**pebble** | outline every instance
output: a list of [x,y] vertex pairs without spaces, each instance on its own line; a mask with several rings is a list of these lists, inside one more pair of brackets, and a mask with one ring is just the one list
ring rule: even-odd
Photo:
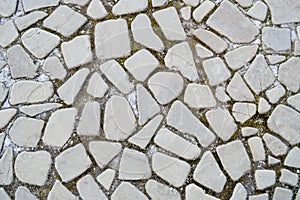
[[241,130],[242,136],[244,137],[253,136],[251,135],[256,135],[259,131],[259,129],[251,127],[242,127]]
[[254,195],[249,196],[249,200],[268,200],[269,199],[269,195],[266,193],[262,194]]
[[47,57],[43,65],[43,69],[45,73],[45,74],[49,76],[51,80],[56,80],[54,79],[62,80],[66,77],[67,73],[67,72],[63,65],[59,59],[58,57],[54,56],[50,57]]
[[271,105],[266,101],[268,100],[266,100],[262,97],[259,98],[258,109],[258,113],[260,114],[264,114],[268,112],[271,108]]
[[3,188],[0,188],[0,199],[5,200],[11,200],[7,193],[6,192]]
[[34,195],[31,193],[29,189],[23,186],[19,186],[16,191],[15,194],[15,200],[38,200],[38,198]]
[[285,155],[287,153],[288,147],[278,138],[268,133],[267,133],[263,135],[263,139],[267,147],[271,152],[274,156],[278,156]]
[[0,179],[0,184],[3,185],[9,185],[12,183],[13,179],[13,157],[14,155],[12,147],[8,147],[1,157],[0,160],[0,172],[1,170]]
[[255,100],[253,95],[250,90],[247,86],[243,79],[239,73],[240,72],[236,72],[231,80],[228,85],[226,90],[232,99],[236,101],[253,101]]
[[279,179],[280,182],[286,184],[293,186],[296,186],[298,182],[299,178],[298,174],[296,173],[294,173],[289,170],[285,169],[281,169],[281,175]]
[[146,0],[120,0],[113,6],[112,11],[112,13],[117,16],[120,15],[130,14],[138,12],[145,10],[148,6],[148,1]]
[[171,200],[181,200],[180,194],[177,190],[159,182],[155,180],[151,179],[146,182],[145,187],[147,194],[154,200],[166,199]]
[[263,190],[274,185],[276,180],[276,175],[275,171],[271,170],[267,170],[263,169],[261,170],[256,170],[254,175],[255,177],[256,186],[258,190]]
[[286,28],[278,28],[268,27],[264,27],[262,30],[262,38],[263,48],[266,53],[281,53],[279,54],[290,53],[291,51],[291,36],[290,29]]
[[264,161],[266,158],[265,152],[264,145],[261,138],[259,137],[250,137],[252,138],[248,139],[248,144],[250,148],[252,156],[254,162],[260,161]]
[[63,0],[64,3],[69,4],[75,4],[80,6],[84,6],[91,0]]
[[198,43],[195,46],[195,50],[197,55],[200,59],[209,58],[213,56],[214,54],[208,49],[202,45]]
[[80,179],[76,184],[76,186],[81,198],[84,200],[93,200],[95,199],[108,200],[108,199],[104,193],[94,179],[90,174],[88,174],[81,178]]
[[84,106],[82,112],[77,128],[77,131],[78,135],[83,136],[98,136],[100,133],[100,114],[101,116],[100,109],[100,105],[98,102],[94,101],[88,101]]
[[168,0],[151,0],[152,3],[152,7],[160,7],[166,5],[168,2]]
[[106,170],[101,173],[101,174],[97,176],[96,180],[107,190],[109,190],[110,189],[115,178],[116,172],[115,170],[111,169],[106,169]]
[[107,16],[108,14],[108,13],[101,0],[92,0],[89,5],[87,9],[87,15],[93,19],[96,20],[101,19]]
[[300,94],[298,94],[288,97],[287,102],[287,103],[300,112]]
[[300,77],[296,74],[299,74],[300,72],[300,68],[298,67],[300,64],[300,58],[298,57],[291,57],[290,59],[280,65],[279,68],[278,78],[280,82],[284,84],[288,89],[295,93],[299,90],[300,86]]
[[136,187],[132,184],[128,182],[123,182],[115,189],[114,193],[111,196],[111,200],[122,200],[126,199],[135,200],[148,200],[148,198]]
[[272,65],[280,63],[286,60],[286,57],[281,55],[267,55],[267,58],[270,64]]
[[2,0],[0,3],[0,16],[5,17],[9,17],[14,13],[15,13],[17,5],[18,0]]
[[180,9],[180,13],[182,18],[187,21],[190,20],[191,16],[191,6],[187,6],[185,7],[184,7]]
[[280,187],[277,187],[276,186],[275,191],[273,195],[273,199],[271,200],[292,200],[293,194],[293,192],[289,189],[284,188]]
[[50,200],[64,199],[69,200],[78,200],[79,198],[72,194],[60,181],[56,180],[53,186],[48,195],[47,199]]
[[30,10],[35,10],[44,8],[57,6],[59,4],[59,0],[22,0],[22,4],[25,12],[32,11]]
[[251,17],[260,21],[264,21],[265,20],[267,15],[268,9],[267,5],[265,3],[258,1],[260,2],[256,2],[247,12],[247,16],[248,15]]
[[256,105],[251,103],[242,103],[236,102],[238,103],[234,103],[232,110],[232,113],[237,122],[244,123],[256,114]]
[[247,191],[245,187],[240,183],[237,183],[233,191],[233,193],[230,199],[231,200],[246,200],[247,198]]
[[109,88],[107,84],[103,79],[99,73],[98,72],[94,72],[91,77],[89,81],[87,89],[87,93],[95,98],[103,98]]
[[187,185],[185,191],[185,199],[188,200],[197,200],[201,199],[210,200],[221,200],[219,199],[214,197],[208,194],[206,194],[206,192],[201,188],[192,183],[192,184]]
[[298,147],[294,147],[294,148],[290,150],[287,156],[284,161],[284,165],[290,167],[294,168],[298,168],[299,170],[300,166],[300,149]]
[[18,36],[19,36],[18,31],[15,26],[12,20],[10,20],[5,23],[1,25],[0,26],[0,36],[1,34],[0,41],[0,46],[4,48],[9,46],[10,44],[16,40]]
[[25,114],[31,116],[29,117],[33,117],[37,115],[54,109],[62,107],[64,105],[57,103],[45,103],[43,104],[36,104],[25,106],[23,106],[19,108],[21,112]]
[[15,21],[15,23],[19,31],[22,31],[34,24],[43,19],[48,15],[46,12],[40,11],[33,11],[28,14],[21,17],[18,17]]
[[208,0],[203,1],[195,10],[194,8],[193,14],[192,14],[195,21],[199,23],[202,22],[203,19],[214,9],[215,5],[212,1]]
[[265,93],[269,101],[269,102],[273,104],[278,103],[279,100],[284,96],[286,91],[285,91],[284,87],[280,84],[279,84],[273,88],[266,91]]
[[0,112],[0,129],[2,129],[6,127],[11,120],[16,114],[17,113],[17,109],[13,108],[9,108],[7,109],[1,109]]

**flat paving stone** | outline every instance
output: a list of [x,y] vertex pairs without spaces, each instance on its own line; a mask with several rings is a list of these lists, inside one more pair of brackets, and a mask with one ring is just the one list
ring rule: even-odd
[[298,111],[300,112],[300,94],[298,94],[288,97],[287,102],[287,103]]
[[9,196],[6,191],[2,188],[0,188],[0,198],[4,200],[11,200]]
[[265,92],[266,95],[269,101],[269,102],[273,104],[278,103],[278,100],[279,102],[281,98],[285,95],[286,91],[282,85],[280,84],[277,85],[273,88],[270,89]]
[[234,117],[237,122],[244,123],[255,115],[256,111],[256,105],[252,103],[242,103],[236,102],[238,103],[234,103],[232,110],[232,113]]
[[100,109],[100,105],[98,102],[94,101],[88,101],[84,106],[77,128],[77,133],[81,136],[98,136],[100,133],[100,114],[101,116]]
[[108,199],[104,193],[94,179],[90,174],[83,176],[76,184],[77,188],[77,189],[80,195],[83,200],[90,200],[97,199],[106,200]]
[[202,45],[198,43],[195,46],[195,50],[197,55],[200,59],[209,58],[213,56],[214,55],[213,52],[208,49]]
[[285,154],[287,153],[288,147],[278,138],[268,133],[267,133],[263,135],[263,139],[267,147],[271,152],[274,156],[286,155]]
[[16,26],[20,32],[21,31],[22,31],[39,21],[45,18],[48,14],[46,12],[40,11],[33,11],[28,14],[18,18],[15,21]]
[[95,98],[103,98],[106,93],[109,87],[108,87],[107,83],[106,83],[98,72],[94,72],[89,80],[88,86],[87,89],[87,93]]
[[38,200],[38,199],[34,194],[33,195],[29,189],[23,186],[19,186],[21,187],[18,187],[15,193],[15,200],[20,200],[24,199],[29,200]]
[[4,48],[8,46],[17,39],[18,35],[19,37],[18,31],[14,24],[12,20],[9,21],[1,25],[0,26],[0,32],[1,36],[0,41],[0,46]]
[[13,173],[14,175],[13,168],[13,159],[14,161],[13,155],[14,157],[13,149],[10,147],[6,149],[6,150],[3,154],[0,159],[0,172],[1,170],[0,179],[0,184],[3,185],[8,185],[12,183],[13,179]]
[[275,184],[276,175],[275,171],[271,170],[256,170],[254,176],[255,176],[256,186],[258,190],[262,190],[271,186]]
[[289,170],[285,169],[281,169],[281,175],[279,179],[280,182],[286,184],[293,186],[296,186],[299,180],[299,177],[297,173],[294,173]]
[[126,199],[137,200],[148,200],[148,199],[144,193],[142,192],[136,187],[132,184],[128,182],[123,182],[115,189],[114,193],[111,196],[111,200],[122,200]]
[[67,72],[63,65],[59,59],[58,57],[54,56],[50,57],[47,57],[44,63],[43,68],[44,72],[49,76],[51,80],[56,80],[54,79],[62,80],[66,77],[67,73]]
[[60,181],[56,180],[48,195],[47,199],[51,200],[55,200],[60,198],[68,200],[78,200],[79,198],[77,197],[68,190]]
[[69,4],[73,4],[77,5],[82,6],[86,5],[90,0],[63,0],[64,3]]
[[112,13],[117,16],[120,15],[130,14],[138,12],[145,10],[148,6],[148,1],[146,0],[120,0],[113,6],[112,11]]
[[198,109],[203,108],[208,108],[215,107],[217,103],[216,102],[215,98],[209,87],[210,86],[192,83],[190,84],[188,84],[185,90],[184,97],[184,102],[188,104],[190,106],[189,107]]
[[196,9],[194,9],[192,16],[193,14],[193,19],[197,22],[202,22],[203,19],[214,9],[215,5],[215,3],[213,3],[213,2],[209,0],[207,0],[203,1]]
[[96,20],[99,19],[101,19],[107,16],[108,14],[108,13],[101,0],[92,0],[89,5],[87,9],[87,15],[92,18]]
[[248,15],[253,18],[261,21],[264,21],[266,18],[268,10],[268,8],[266,4],[262,2],[257,2],[247,11],[247,15]]
[[234,188],[233,193],[230,199],[231,200],[246,200],[247,198],[247,191],[245,187],[240,183],[239,184],[238,182]]
[[11,120],[17,113],[17,109],[13,108],[7,108],[9,109],[4,109],[0,110],[0,129],[4,128],[5,127],[6,127]]
[[300,156],[299,158],[300,153],[300,149],[298,147],[294,147],[294,148],[290,150],[287,156],[284,161],[284,165],[287,166],[295,168],[300,168],[299,160]]
[[276,187],[274,192],[273,195],[273,200],[292,200],[293,194],[293,192],[289,189],[284,188],[280,187]]
[[151,179],[150,180],[146,182],[145,187],[147,194],[154,200],[164,199],[175,200],[181,200],[181,198],[179,192],[175,189],[170,187],[155,180]]
[[3,0],[2,2],[1,0],[0,7],[0,15],[3,17],[10,17],[16,10],[18,0]]
[[264,145],[261,138],[259,137],[252,137],[248,139],[248,145],[249,145],[253,160],[254,161],[262,161],[266,159],[265,151],[264,146]]
[[262,30],[262,38],[263,48],[265,52],[270,53],[280,53],[282,54],[291,52],[291,36],[290,29],[284,28],[278,28],[268,27],[264,27]]
[[24,11],[27,12],[33,10],[44,8],[56,6],[59,4],[59,0],[22,0],[22,4],[24,8]]
[[257,52],[258,48],[258,45],[249,45],[245,46],[242,46],[228,52],[224,55],[225,60],[231,69],[236,70],[241,68],[246,65],[249,62],[249,60],[250,62]]
[[299,87],[300,80],[299,76],[295,75],[299,73],[299,71],[300,59],[297,57],[291,57],[290,59],[283,63],[279,66],[278,78],[280,82],[282,82],[287,88],[293,92],[297,92],[299,90],[300,86]]
[[210,195],[206,193],[204,189],[201,188],[194,184],[190,184],[186,187],[185,192],[185,196],[186,200],[196,200],[200,199],[215,200],[219,200],[219,199]]
[[226,89],[231,98],[236,101],[253,101],[255,100],[253,95],[248,87],[244,81],[241,75],[237,72],[236,72],[229,83]]
[[110,189],[115,178],[116,172],[115,170],[111,169],[106,169],[106,170],[99,175],[98,175],[96,179],[98,183],[99,183],[107,190],[109,190]]
[[33,117],[39,114],[55,109],[62,107],[64,105],[57,103],[44,103],[42,104],[36,104],[25,106],[20,107],[19,111],[20,110],[23,113],[30,116],[31,117]]

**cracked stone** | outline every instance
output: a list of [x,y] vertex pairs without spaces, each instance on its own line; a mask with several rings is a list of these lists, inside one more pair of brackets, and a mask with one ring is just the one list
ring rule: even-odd
[[18,31],[15,26],[12,20],[9,20],[9,21],[1,25],[0,26],[0,33],[1,37],[0,40],[0,46],[4,48],[8,46],[17,39],[18,35],[19,37]]
[[112,169],[107,169],[99,175],[97,176],[96,180],[107,190],[109,190],[110,189],[113,182],[115,178],[116,171]]
[[72,194],[60,181],[56,180],[53,186],[48,195],[47,199],[50,200],[64,199],[69,200],[78,200],[79,198]]
[[22,0],[22,4],[24,8],[24,11],[27,12],[33,10],[44,8],[56,6],[59,4],[59,0]]
[[81,178],[76,184],[76,186],[81,198],[84,200],[93,200],[95,199],[108,200],[108,199],[104,193],[94,179],[90,174],[88,174]]
[[215,5],[212,1],[208,0],[206,0],[202,2],[193,12],[193,17],[195,21],[199,23],[202,22],[203,19],[214,9]]
[[94,101],[88,101],[84,106],[77,128],[77,131],[78,135],[83,136],[98,136],[100,132],[100,114],[101,116],[100,109],[100,105],[98,102]]
[[299,90],[300,86],[300,78],[298,75],[300,72],[300,58],[296,57],[291,57],[290,59],[279,66],[279,71],[278,78],[280,82],[284,84],[287,88],[293,92],[297,92]]
[[111,196],[111,200],[122,200],[126,199],[137,200],[148,200],[148,198],[136,187],[132,184],[128,182],[123,182],[115,189],[114,193]]
[[3,154],[0,159],[0,184],[3,185],[8,185],[12,183],[13,179],[13,151],[12,147],[9,147]]
[[275,184],[276,179],[276,175],[275,171],[271,170],[256,170],[255,173],[255,179],[256,185],[258,190],[262,190],[272,186]]
[[234,103],[232,110],[233,115],[237,122],[243,123],[250,119],[252,117],[256,114],[256,105],[251,103]]
[[104,96],[108,89],[108,87],[107,83],[106,83],[98,72],[94,72],[89,81],[87,89],[87,93],[95,98],[100,98],[104,97]]
[[151,179],[146,182],[145,187],[147,194],[154,200],[164,199],[173,200],[181,200],[181,198],[179,193],[177,190],[166,185],[158,182],[152,179]]
[[67,73],[67,72],[63,65],[59,59],[58,57],[54,56],[50,57],[47,57],[45,61],[43,67],[43,71],[44,69],[45,74],[49,76],[51,80],[53,80],[57,79],[62,80],[66,77]]
[[253,95],[250,90],[245,83],[243,79],[239,73],[237,71],[229,83],[226,90],[233,100],[238,101],[253,101],[255,100]]
[[290,150],[287,156],[284,161],[284,165],[289,167],[296,168],[300,168],[300,149],[298,147],[294,147],[294,148]]
[[266,159],[265,151],[264,146],[264,145],[261,138],[259,137],[250,137],[252,138],[248,139],[248,145],[249,145],[253,160],[253,161],[257,162],[255,161],[262,161]]
[[290,29],[286,28],[278,28],[268,27],[264,27],[262,30],[262,38],[263,48],[266,53],[280,53],[282,54],[291,52],[291,36]]
[[28,116],[33,117],[37,115],[54,109],[62,107],[64,105],[57,103],[46,103],[42,104],[37,104],[25,106],[20,107],[19,110],[27,115],[30,115]]
[[87,15],[95,20],[104,18],[105,17],[109,14],[108,13],[101,0],[92,0],[89,5],[87,9]]
[[268,133],[267,133],[263,135],[263,139],[267,147],[271,152],[274,156],[278,156],[285,155],[287,153],[288,147],[278,138]]
[[46,12],[40,11],[34,11],[30,13],[21,17],[20,17],[15,20],[15,23],[19,31],[22,31],[39,21],[45,18],[48,14]]

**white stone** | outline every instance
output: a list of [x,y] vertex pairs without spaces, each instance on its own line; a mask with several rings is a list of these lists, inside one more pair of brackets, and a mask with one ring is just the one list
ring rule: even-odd
[[159,67],[160,63],[159,62],[155,57],[155,56],[151,54],[148,50],[144,49],[143,49],[141,50],[140,50],[135,53],[124,62],[124,65],[127,70],[133,75],[136,80],[144,82],[152,72]]
[[16,10],[18,0],[2,0],[0,3],[0,15],[3,17],[10,17]]
[[34,103],[42,102],[47,100],[53,95],[54,89],[52,83],[49,81],[43,82],[39,82],[27,80],[23,80],[21,81],[15,82],[12,86],[10,94],[9,101],[11,105],[15,105],[25,103],[27,104]]
[[25,152],[26,151],[19,153],[16,158],[14,167],[16,176],[21,182],[39,186],[43,186],[46,183],[51,165],[52,161],[50,152],[45,151]]
[[193,54],[189,45],[186,41],[181,43],[177,44],[170,48],[167,53],[164,59],[165,66],[169,68],[171,70],[178,70],[185,77],[191,81],[195,81],[199,79],[196,68],[195,63],[193,58]]
[[271,200],[292,200],[293,194],[293,192],[289,189],[284,188],[280,187],[277,187],[276,186],[275,191],[273,195],[273,199]]
[[7,193],[6,192],[3,188],[0,188],[0,198],[3,200],[11,200]]
[[237,183],[233,191],[233,193],[230,199],[231,200],[246,200],[247,198],[247,191],[245,187],[240,183]]
[[237,122],[243,123],[245,122],[255,115],[256,111],[256,105],[251,103],[234,103],[232,110],[232,113]]
[[158,11],[155,11],[153,14],[154,19],[156,20],[162,31],[167,40],[174,40],[176,41],[179,40],[181,41],[186,39],[186,37],[187,37],[185,32],[180,21],[180,19],[176,10],[175,7],[169,7]]
[[102,2],[102,0],[92,0],[89,5],[87,9],[87,15],[92,18],[96,20],[99,19],[101,19],[107,16],[108,14],[108,13]]
[[296,30],[298,37],[299,41],[300,39],[300,26],[297,26]]
[[253,95],[250,90],[245,83],[239,72],[236,72],[235,74],[229,83],[226,90],[232,99],[236,101],[253,101],[255,100]]
[[74,102],[81,88],[90,72],[90,70],[86,68],[83,68],[79,70],[69,78],[66,82],[57,89],[57,92],[61,100],[63,100],[65,104],[70,105],[72,105]]
[[0,160],[0,184],[3,185],[9,185],[12,183],[13,179],[13,151],[12,147],[8,147],[1,157]]
[[44,8],[56,6],[59,4],[59,0],[22,0],[22,4],[24,8],[24,11],[27,12],[33,10]]
[[0,26],[0,36],[1,34],[0,41],[0,46],[4,48],[8,46],[17,39],[18,35],[18,31],[15,26],[12,20],[9,20],[9,21]]
[[87,154],[83,144],[80,143],[72,147],[68,148],[59,154],[55,159],[55,167],[57,171],[63,182],[67,182],[71,181],[82,174],[83,173],[89,168],[91,164],[91,160]]
[[294,56],[300,56],[300,41],[298,40],[297,39],[294,43],[294,53],[293,51]]
[[47,200],[55,200],[59,199],[72,200],[78,200],[79,198],[72,194],[60,181],[56,180],[51,190],[48,195]]
[[251,127],[242,127],[241,130],[242,136],[244,137],[253,136],[251,135],[256,135],[259,131],[259,129]]
[[36,147],[40,139],[44,125],[44,121],[39,119],[35,119],[24,117],[18,117],[13,123],[9,131],[9,135],[13,143],[19,146],[26,147]]
[[186,187],[185,192],[185,199],[188,200],[197,200],[201,199],[210,200],[221,200],[219,199],[214,197],[208,194],[206,194],[206,193],[203,189],[199,187],[194,184],[190,184]]
[[208,49],[202,45],[197,43],[195,46],[195,50],[197,55],[200,59],[209,58],[213,56],[214,54]]
[[145,187],[147,194],[154,200],[164,199],[173,200],[181,200],[181,198],[179,192],[173,188],[170,187],[166,185],[156,181],[152,179],[150,179],[150,180],[146,182]]
[[265,52],[270,53],[290,53],[291,49],[291,36],[290,29],[286,28],[278,28],[268,27],[264,27],[262,30],[262,38],[263,48]]
[[186,162],[170,156],[157,152],[152,155],[152,168],[155,173],[160,177],[175,187],[179,187],[183,185],[184,184],[189,173],[191,169],[191,166]]
[[279,66],[279,73],[278,78],[280,82],[284,84],[287,88],[293,92],[297,92],[299,90],[300,86],[300,78],[298,75],[300,72],[300,67],[299,69],[300,63],[300,58],[298,57],[291,57],[289,60]]
[[75,124],[75,119],[77,115],[77,109],[75,108],[65,108],[56,111],[52,113],[49,119],[45,128],[44,134],[42,138],[43,142],[48,145],[56,147],[62,147],[67,141],[70,137],[73,132],[73,131]]
[[108,163],[120,153],[122,149],[122,145],[119,143],[104,141],[93,141],[89,143],[89,152],[91,153],[95,160],[97,164],[100,168],[104,168]]
[[108,199],[104,193],[100,188],[99,186],[90,174],[88,174],[81,178],[76,184],[76,186],[81,198],[84,200],[93,200],[95,199],[108,200]]
[[[236,181],[241,177],[249,170],[250,170],[250,160],[247,153],[245,148],[240,140],[236,140],[226,144],[218,146],[216,149],[219,157],[224,168],[231,178],[232,180]],[[238,160],[238,166],[236,163]]]
[[67,74],[67,72],[63,65],[59,59],[58,57],[54,56],[50,57],[47,57],[44,63],[43,68],[44,71],[50,78],[52,80],[56,79],[63,80]]
[[128,182],[122,182],[115,190],[113,194],[111,196],[111,200],[122,200],[126,199],[135,200],[148,200],[148,198],[138,189],[135,186]]
[[124,140],[126,139],[132,134],[136,127],[136,120],[134,114],[130,105],[126,98],[121,96],[114,95],[107,101],[105,109],[104,118],[104,127],[103,127],[105,135],[106,138],[112,140]]
[[[202,22],[203,19],[214,9],[215,5],[212,1],[208,0],[206,0],[202,2],[193,12],[193,17],[195,21],[199,23]],[[199,3],[199,0],[198,1]]]
[[180,9],[180,13],[182,18],[187,21],[188,20],[190,20],[191,16],[191,6],[188,6],[184,7]]
[[8,124],[11,120],[16,114],[17,113],[17,109],[13,108],[7,108],[9,109],[4,109],[0,110],[0,129],[2,129],[8,125]]
[[284,165],[289,167],[296,168],[300,168],[300,149],[298,147],[294,147],[294,148],[290,150],[287,156],[284,161]]
[[104,96],[108,89],[108,86],[101,76],[98,72],[94,72],[89,81],[87,89],[87,93],[95,98],[100,98],[104,97]]
[[222,192],[227,181],[226,177],[223,173],[215,159],[213,155],[210,151],[206,151],[203,155],[200,161],[197,165],[193,174],[193,176],[194,180],[214,191],[218,193]]
[[286,184],[293,186],[296,186],[298,182],[299,178],[298,174],[296,173],[294,173],[289,170],[285,169],[281,169],[281,175],[279,179],[280,182]]
[[288,97],[287,102],[287,103],[293,107],[300,112],[300,94],[298,94]]
[[254,195],[249,196],[249,200],[268,200],[269,199],[269,195],[266,193],[262,194]]
[[121,15],[130,14],[138,12],[145,10],[148,6],[148,1],[146,0],[120,0],[113,6],[112,11],[112,13],[115,15]]
[[59,33],[65,37],[69,37],[75,33],[81,26],[86,23],[87,19],[87,18],[65,5],[61,5],[52,12],[50,16],[46,18],[43,22],[43,24],[45,27],[50,29]]
[[279,100],[285,95],[285,91],[284,87],[280,84],[279,84],[273,88],[266,91],[265,93],[269,101],[269,102],[273,104],[278,103]]
[[33,117],[37,115],[54,109],[62,107],[64,105],[57,103],[46,103],[42,104],[36,104],[25,106],[20,107],[20,111],[31,117]]
[[103,60],[107,59],[123,57],[130,55],[131,51],[130,41],[127,22],[125,19],[118,19],[114,20],[108,20],[98,23],[95,27],[95,39],[94,37],[95,43],[96,55],[98,59],[103,59]]
[[153,8],[154,7],[159,7],[164,5],[168,3],[168,0],[151,0]]
[[84,106],[77,128],[77,131],[78,135],[83,136],[98,136],[100,133],[100,114],[101,116],[100,109],[100,105],[98,102],[94,101],[88,101]]
[[148,81],[148,86],[149,88],[152,92],[159,103],[163,105],[169,103],[180,95],[183,89],[183,81],[182,77],[178,74],[173,72],[157,72],[159,73],[155,73],[153,76],[152,75]]
[[263,21],[266,19],[268,8],[265,3],[258,1],[260,2],[256,2],[247,12],[247,16],[248,15],[253,18],[258,20]]
[[229,71],[224,62],[221,58],[217,57],[209,59],[206,60],[202,63],[203,65],[204,70],[208,78],[209,82],[209,83],[211,86],[215,86],[222,83],[228,79],[231,75],[230,71]]
[[195,117],[191,111],[181,102],[177,100],[172,105],[167,115],[167,124],[179,130],[180,132],[188,134],[197,138],[198,142],[204,147],[206,147],[213,143],[216,137],[199,119]]
[[275,158],[272,156],[268,155],[268,164],[269,166],[273,166],[281,163],[281,161],[279,159]]
[[107,169],[99,175],[97,176],[96,180],[107,190],[109,190],[110,189],[113,182],[115,178],[116,171],[112,169]]
[[20,17],[15,20],[15,23],[19,31],[22,31],[27,28],[39,21],[45,18],[48,14],[46,12],[40,11],[34,11],[30,13],[21,17]]
[[240,6],[245,7],[243,8],[249,7],[253,4],[253,0],[235,0]]
[[225,103],[231,100],[231,99],[227,94],[225,88],[226,87],[221,86],[217,86],[216,90],[215,91],[215,95],[218,100],[224,103]]
[[253,161],[257,162],[255,161],[262,161],[266,159],[265,151],[264,146],[264,145],[261,138],[259,137],[250,137],[252,138],[248,139],[248,144],[250,148],[253,160]]
[[67,42],[64,42],[61,44],[61,48],[65,63],[69,69],[81,66],[82,65],[86,64],[92,61],[93,57],[91,49],[90,37],[87,35],[80,35],[82,36],[78,36],[71,40]]
[[282,55],[267,55],[267,59],[268,59],[270,64],[272,65],[280,63],[286,60],[286,57]]
[[268,100],[266,100],[262,97],[259,98],[258,109],[258,113],[260,114],[264,114],[268,112],[271,108],[271,105],[266,101]]
[[8,94],[8,88],[5,87],[4,83],[0,82],[0,107],[5,100]]
[[199,0],[183,0],[184,3],[193,7],[195,7],[199,4]]
[[203,85],[192,83],[187,85],[184,95],[184,102],[188,104],[190,107],[198,109],[200,108],[204,108],[215,107],[216,105],[216,101],[210,89],[207,85]]
[[0,134],[0,152],[1,152],[3,148],[2,149],[3,146],[6,134],[5,132],[1,133]]
[[31,193],[29,189],[23,186],[19,186],[16,191],[15,194],[15,200],[38,200],[38,198],[34,195]]
[[285,155],[287,152],[288,147],[279,139],[276,137],[270,134],[267,133],[263,135],[263,139],[267,147],[271,152],[274,156],[278,156]]
[[271,170],[266,170],[262,169],[264,170],[256,170],[255,173],[255,178],[256,186],[258,190],[262,190],[272,186],[275,184],[276,179],[276,175],[275,171]]
[[75,5],[83,6],[87,4],[90,0],[63,0],[64,3],[69,4],[77,4]]

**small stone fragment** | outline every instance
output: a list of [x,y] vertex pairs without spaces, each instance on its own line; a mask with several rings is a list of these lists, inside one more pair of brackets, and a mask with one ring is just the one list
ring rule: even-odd
[[245,187],[240,183],[237,183],[233,191],[233,193],[230,199],[231,200],[246,200],[247,198],[247,191]]
[[250,90],[245,83],[239,72],[236,72],[235,74],[229,83],[227,87],[227,91],[233,100],[238,101],[253,101],[255,100],[253,95]]
[[208,49],[202,45],[198,43],[195,46],[195,50],[197,55],[200,59],[209,58],[213,56],[214,54]]
[[47,57],[44,63],[43,68],[43,69],[45,72],[50,78],[52,80],[56,79],[63,80],[67,74],[67,72],[60,60],[55,56],[51,56],[53,57]]
[[243,127],[241,128],[242,136],[245,137],[246,137],[254,135],[258,133],[259,131],[259,129],[251,127]]
[[269,187],[273,186],[275,183],[276,178],[276,174],[275,171],[271,170],[256,170],[255,173],[255,178],[256,186],[258,190],[262,190]]
[[104,97],[104,96],[108,89],[108,86],[101,76],[98,72],[94,72],[89,81],[87,89],[87,93],[95,98],[100,98]]
[[284,188],[280,187],[277,187],[276,186],[275,191],[273,195],[273,199],[271,200],[292,200],[293,194],[293,192],[289,189]]
[[261,161],[265,160],[266,157],[265,152],[264,146],[261,138],[259,137],[250,137],[252,138],[248,139],[248,144],[250,147],[251,152],[253,160],[253,161],[257,162],[255,161]]
[[298,174],[296,173],[294,173],[289,170],[285,169],[281,169],[281,175],[279,179],[280,182],[286,184],[293,186],[296,186],[298,182],[299,178]]
[[9,17],[14,13],[15,13],[17,5],[18,0],[2,0],[0,3],[0,16],[5,17]]
[[[6,99],[8,92],[8,88],[5,87],[4,83],[0,82],[0,107],[2,104]],[[1,128],[1,124],[0,126]]]
[[77,183],[76,186],[81,198],[84,200],[96,200],[94,199],[108,200],[108,199],[96,182],[90,174],[83,176]]
[[0,152],[2,152],[2,149],[4,142],[6,134],[5,132],[1,133],[0,134]]
[[199,23],[202,22],[203,19],[212,11],[215,6],[215,5],[212,1],[208,0],[206,0],[202,2],[193,12],[193,17],[195,21]]
[[113,182],[115,178],[115,174],[116,174],[115,170],[111,169],[107,169],[99,175],[97,176],[96,180],[107,190],[109,190],[110,189]]
[[166,185],[158,182],[152,179],[151,179],[146,182],[145,187],[147,194],[154,200],[164,199],[173,200],[181,200],[181,198],[179,193],[177,190]]
[[113,6],[112,11],[112,13],[117,16],[119,15],[123,15],[130,14],[138,12],[145,10],[148,6],[148,1],[146,0],[120,0]]
[[266,144],[267,148],[271,151],[274,156],[286,155],[288,147],[279,139],[276,137],[270,134],[267,133],[263,135],[263,139]]
[[268,8],[265,3],[258,1],[260,2],[256,2],[247,12],[247,16],[248,15],[253,18],[258,20],[263,21],[266,19]]
[[225,103],[231,100],[231,99],[227,94],[225,88],[226,87],[221,86],[217,86],[215,93],[216,98],[220,101],[224,103]]
[[288,97],[287,102],[287,103],[293,107],[300,112],[300,94],[298,94]]
[[24,8],[24,11],[27,12],[33,10],[44,8],[56,6],[59,4],[59,0],[22,0],[22,4]]
[[31,193],[29,189],[23,186],[19,186],[16,191],[15,194],[15,200],[38,200],[38,198],[34,195]]
[[17,18],[15,21],[17,27],[19,31],[22,31],[27,28],[34,24],[42,19],[44,19],[48,14],[46,12],[40,11],[34,11],[30,13],[21,17]]
[[249,7],[253,4],[253,0],[235,0],[239,5],[245,8]]
[[269,200],[269,195],[266,193],[262,194],[254,195],[249,196],[249,200]]
[[185,192],[185,199],[188,200],[197,200],[201,199],[210,200],[221,200],[219,199],[214,197],[208,194],[206,194],[206,193],[203,189],[199,187],[194,184],[190,184],[186,187]]
[[280,63],[286,60],[286,57],[281,55],[268,55],[267,58],[268,59],[270,64],[272,65]]
[[259,98],[258,109],[258,113],[260,114],[264,114],[268,112],[271,108],[271,105],[262,97]]
[[9,147],[3,154],[0,159],[0,184],[3,185],[8,185],[12,183],[13,179],[13,151],[12,147]]
[[48,195],[47,200],[55,200],[59,199],[74,200],[78,200],[79,198],[72,194],[60,181],[56,180],[51,190]]
[[289,29],[285,28],[278,28],[268,27],[264,27],[262,30],[262,36],[263,48],[266,53],[280,53],[282,54],[291,52],[291,34]]
[[100,105],[98,102],[94,101],[88,101],[84,106],[77,128],[77,131],[78,135],[83,136],[98,136],[100,133],[100,114],[101,116],[100,109]]
[[87,9],[87,15],[92,18],[96,20],[99,19],[101,19],[107,16],[108,14],[108,13],[102,2],[102,0],[92,0],[89,5]]
[[281,161],[279,159],[275,158],[272,156],[268,155],[268,164],[269,166],[273,166],[279,164]]
[[294,147],[294,148],[290,150],[287,156],[284,161],[284,165],[290,167],[296,168],[300,168],[300,149],[298,147]]
[[0,25],[0,33],[1,37],[0,38],[0,46],[4,48],[8,46],[17,39],[18,35],[18,31],[15,26],[12,20],[9,20],[9,21],[2,25]]
[[240,103],[236,102],[238,103],[234,103],[232,110],[232,113],[237,122],[243,123],[245,122],[255,115],[256,111],[256,105],[251,103]]
[[181,16],[184,20],[188,21],[186,20],[190,20],[191,16],[191,7],[189,6],[185,6],[187,7],[184,7],[180,9]]
[[9,109],[4,109],[0,110],[0,129],[2,129],[8,125],[8,124],[11,120],[16,114],[17,113],[17,109],[13,108],[7,108]]
[[285,94],[286,91],[285,91],[284,87],[280,84],[279,84],[273,88],[266,91],[265,93],[270,102],[270,103],[274,104],[278,102]]
[[45,103],[43,104],[36,104],[25,106],[20,107],[20,111],[27,115],[30,115],[28,116],[33,117],[37,115],[48,111],[54,109],[62,107],[64,105],[57,103]]
[[138,189],[135,186],[128,182],[122,182],[115,190],[113,194],[111,196],[111,200],[123,200],[127,199],[134,200],[148,200],[148,198]]
[[280,82],[284,84],[288,89],[295,93],[299,90],[300,86],[300,76],[297,75],[300,73],[300,58],[298,57],[291,57],[290,59],[279,66],[279,73],[278,77]]
[[90,0],[63,0],[64,3],[69,4],[77,4],[75,5],[83,6],[87,4]]

